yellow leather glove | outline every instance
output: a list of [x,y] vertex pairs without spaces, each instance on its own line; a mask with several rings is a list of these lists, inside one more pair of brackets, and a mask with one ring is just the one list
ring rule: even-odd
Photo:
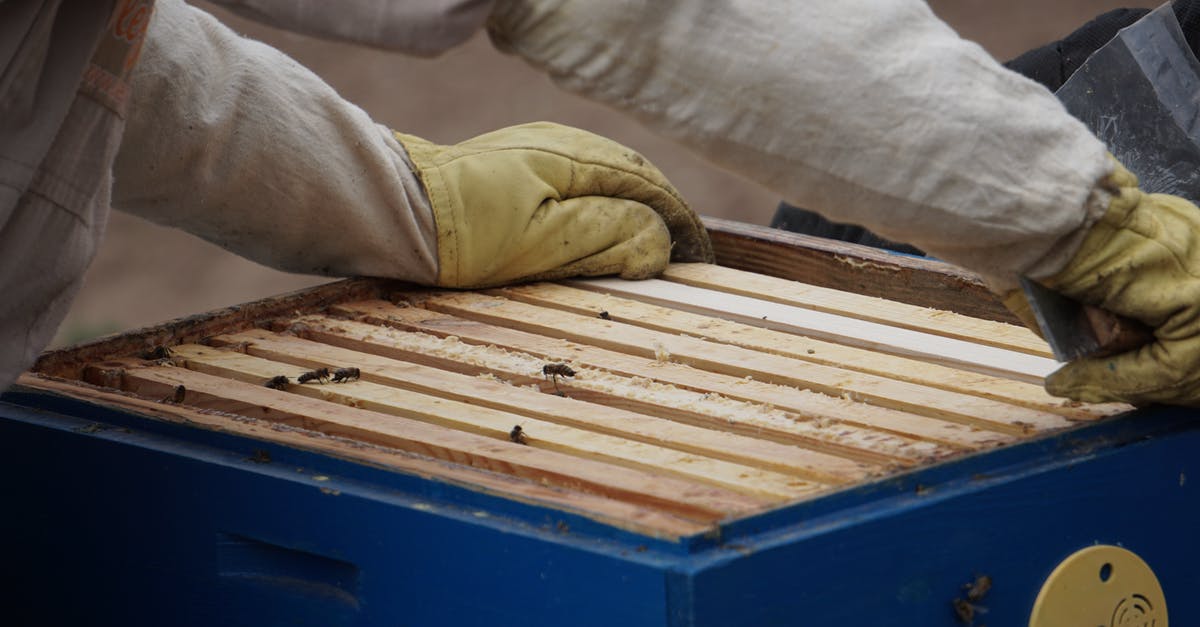
[[[1068,364],[1048,377],[1045,385],[1049,393],[1088,402],[1122,401],[1137,404],[1159,403],[1200,406],[1200,208],[1177,196],[1142,193],[1135,176],[1119,164],[1105,183],[1115,194],[1104,216],[1088,232],[1078,252],[1062,271],[1042,283],[1066,295],[1144,323],[1154,330],[1155,341],[1138,349],[1107,357],[1082,359]],[[1006,296],[1004,303],[1034,329],[1038,328],[1023,297],[1017,291]]]
[[585,131],[551,123],[535,123],[506,128],[450,146],[437,145],[411,135],[395,134],[408,152],[429,197],[438,229],[439,286],[467,288],[491,286],[517,281],[614,274],[630,279],[648,278],[661,272],[671,258],[681,261],[712,261],[713,255],[705,228],[661,172],[628,147]]

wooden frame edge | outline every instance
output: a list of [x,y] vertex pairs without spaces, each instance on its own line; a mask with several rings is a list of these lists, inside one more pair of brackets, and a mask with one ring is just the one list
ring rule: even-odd
[[704,217],[703,222],[708,230],[719,265],[922,306],[951,311],[965,315],[1008,323],[1021,324],[986,287],[978,275],[945,262],[875,249],[870,247],[717,218]]

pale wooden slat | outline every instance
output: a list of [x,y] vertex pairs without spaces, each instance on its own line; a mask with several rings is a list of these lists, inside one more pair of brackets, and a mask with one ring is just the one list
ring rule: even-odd
[[938,335],[981,343],[1049,358],[1053,356],[1046,342],[1024,327],[966,316],[948,311],[917,306],[886,299],[858,294],[711,264],[671,264],[661,276],[666,280],[729,293],[763,299],[829,313],[847,316]]
[[842,344],[871,350],[885,355],[889,354],[1015,380],[1040,384],[1046,376],[1061,365],[1052,359],[855,318],[797,307],[771,301],[660,280],[628,281],[617,279],[594,279],[571,283],[583,288],[636,299],[651,303]]
[[809,389],[835,396],[848,395],[855,400],[1017,435],[1025,433],[1068,426],[1070,421],[1058,415],[999,402],[761,353],[737,347],[642,329],[609,321],[536,307],[496,297],[465,293],[431,293],[420,296],[423,307],[531,332],[582,342],[631,354],[654,357],[667,354],[670,360],[721,373]]
[[[793,499],[823,490],[827,486],[792,476],[641,442],[579,429],[531,417],[410,391],[399,393],[391,387],[361,380],[340,384],[297,384],[288,386],[287,391],[340,404],[403,417],[507,440],[515,424],[524,427],[530,446],[688,479],[706,482],[747,494],[779,500]],[[194,345],[173,347],[175,358],[184,360],[187,368],[251,383],[260,383],[280,374],[294,378],[308,369],[235,352]]]
[[[667,397],[644,410],[674,420],[711,424],[762,437],[779,438],[834,453],[870,460],[927,460],[946,456],[945,446],[986,447],[1011,441],[1013,436],[970,427],[798,389],[707,372],[678,364],[661,362],[580,344],[546,337],[417,308],[402,308],[380,300],[338,305],[335,310],[385,324],[442,337],[454,337],[473,344],[530,353],[547,360],[568,361],[631,377],[639,377],[703,394],[714,394],[786,412],[797,419],[789,421],[760,420],[755,412],[703,415],[707,407],[684,408],[684,404]],[[428,349],[419,347],[420,334],[405,335],[369,324],[304,316],[295,327],[296,332],[328,343],[344,343],[354,349],[400,355],[406,359],[420,359]],[[436,367],[465,367],[459,361],[439,359]],[[583,380],[569,383],[575,391],[585,384]],[[938,446],[931,448],[913,439],[923,439]],[[610,403],[610,399],[601,397],[594,402]]]
[[212,338],[214,344],[235,346],[251,355],[311,368],[337,364],[351,364],[359,368],[364,380],[535,417],[539,419],[673,448],[715,458],[800,476],[824,483],[843,483],[861,480],[882,470],[878,467],[799,447],[712,429],[707,429],[546,393],[527,387],[466,375],[261,330],[250,331]]
[[[703,427],[731,432],[798,446],[867,463],[894,466],[912,465],[949,455],[955,447],[942,443],[921,441],[893,433],[869,430],[835,420],[793,414],[768,406],[661,382],[635,374],[624,376],[584,366],[579,359],[594,360],[599,349],[565,355],[564,346],[550,347],[539,356],[521,351],[522,342],[509,349],[496,347],[495,337],[481,344],[459,341],[458,336],[382,329],[366,324],[338,321],[335,325],[317,318],[305,318],[297,332],[306,337],[330,344],[470,374],[486,374],[500,377],[515,385],[534,385],[549,393],[562,393],[575,399]],[[731,390],[735,386],[755,387],[756,381],[735,380],[683,367],[665,377],[704,382],[714,377],[723,378]],[[549,361],[568,361],[579,375],[553,383],[542,379],[541,368]],[[816,398],[823,395],[793,390],[789,397]],[[665,373],[651,366],[660,377]],[[991,438],[1006,437],[992,433]],[[610,361],[605,366],[620,365]]]
[[129,361],[121,377],[122,389],[149,398],[169,397],[179,384],[186,387],[185,404],[292,425],[324,433],[392,447],[431,457],[521,477],[570,489],[584,491],[672,512],[691,519],[711,522],[764,509],[771,500],[753,497],[722,488],[536,448],[394,416],[341,405],[176,367],[142,367],[137,361]]
[[664,332],[680,333],[819,364],[832,366],[1015,404],[1082,420],[1109,415],[1129,408],[1124,406],[1100,405],[1080,405],[1049,395],[1042,386],[958,369],[797,335],[616,296],[604,288],[609,282],[573,281],[565,285],[542,283],[497,289],[493,293],[530,304],[560,309],[583,315],[595,316],[603,311],[616,321]]
[[261,441],[357,461],[388,469],[541,507],[548,507],[594,520],[601,523],[650,537],[674,539],[701,534],[712,529],[712,524],[688,519],[658,509],[592,494],[549,485],[523,478],[415,455],[402,450],[334,437],[321,433],[243,416],[233,421],[225,414],[191,407],[159,402],[81,384],[75,381],[58,380],[27,373],[18,378],[18,385],[75,398],[160,420],[229,433]]

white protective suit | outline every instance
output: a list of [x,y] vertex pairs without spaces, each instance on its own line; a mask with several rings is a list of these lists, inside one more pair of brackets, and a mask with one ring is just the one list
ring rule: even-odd
[[500,0],[488,26],[495,40],[551,74],[562,86],[629,112],[713,160],[771,188],[793,204],[818,211],[834,221],[861,224],[892,240],[912,243],[934,255],[981,273],[998,292],[1013,288],[1017,275],[1046,276],[1061,268],[1075,252],[1087,228],[1105,212],[1110,196],[1096,186],[1112,169],[1104,145],[1066,111],[1047,89],[999,65],[979,46],[960,38],[920,0],[628,0],[610,3],[585,0]]
[[397,17],[412,1],[349,0],[332,9],[322,0],[217,0],[233,10],[319,36],[344,39],[403,51],[424,53],[465,39],[485,18],[494,42],[549,73],[560,86],[634,115],[656,131],[676,139],[715,162],[773,189],[794,205],[816,210],[833,221],[861,224],[892,240],[906,242],[982,274],[998,292],[1013,288],[1018,275],[1045,277],[1062,267],[1078,247],[1084,233],[1107,208],[1110,196],[1096,185],[1112,168],[1103,145],[1042,86],[1004,68],[976,44],[961,39],[920,0],[437,0],[447,18],[435,41],[415,42]]
[[[1002,68],[978,47],[959,38],[919,0],[830,0],[809,2],[668,0],[594,2],[590,0],[240,0],[231,8],[303,32],[429,55],[463,41],[487,21],[491,36],[571,89],[629,112],[707,156],[836,221],[855,222],[985,274],[1000,289],[1019,273],[1046,276],[1064,264],[1108,201],[1095,183],[1110,170],[1103,147],[1041,87]],[[103,231],[109,205],[109,171],[116,173],[110,204],[164,224],[184,228],[245,256],[281,269],[337,275],[391,276],[428,284],[438,274],[432,213],[394,136],[301,67],[268,47],[240,38],[203,13],[174,0],[160,0],[144,48],[139,35],[147,0],[6,0],[0,3],[0,184],[0,334],[0,390],[33,361],[63,318]]]
[[109,205],[110,173],[129,102],[128,77],[144,35],[149,2],[125,3],[84,0],[7,1],[0,3],[0,339],[0,392],[10,384],[20,370],[28,366],[52,336],[67,311],[103,232]]
[[438,273],[433,216],[406,156],[390,129],[376,124],[308,70],[268,46],[242,38],[205,13],[175,0],[159,1],[143,45],[151,2],[140,0],[6,0],[0,4],[0,260],[0,390],[7,388],[47,345],[67,311],[102,236],[110,205],[165,225],[183,228],[248,258],[284,270],[338,276],[371,275],[431,284]]

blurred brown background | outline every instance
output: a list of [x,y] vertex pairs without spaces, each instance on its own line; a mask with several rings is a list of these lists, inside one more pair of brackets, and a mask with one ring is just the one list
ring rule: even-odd
[[[437,59],[415,59],[396,54],[316,40],[268,28],[235,17],[206,3],[196,2],[237,31],[272,44],[306,65],[380,122],[440,143],[451,143],[506,125],[538,120],[550,120],[585,128],[632,146],[661,168],[701,214],[767,224],[778,201],[775,195],[758,186],[709,165],[669,141],[657,137],[619,114],[556,89],[546,78],[517,60],[494,51],[483,35]],[[113,215],[106,240],[56,341],[62,344],[305,287],[330,279],[281,273],[241,259],[180,231],[159,227],[117,212]],[[1161,2],[1094,0],[1009,0],[934,0],[933,9],[964,36],[977,42],[1002,61],[1031,48],[1061,37],[1098,14],[1117,7],[1154,7]]]

